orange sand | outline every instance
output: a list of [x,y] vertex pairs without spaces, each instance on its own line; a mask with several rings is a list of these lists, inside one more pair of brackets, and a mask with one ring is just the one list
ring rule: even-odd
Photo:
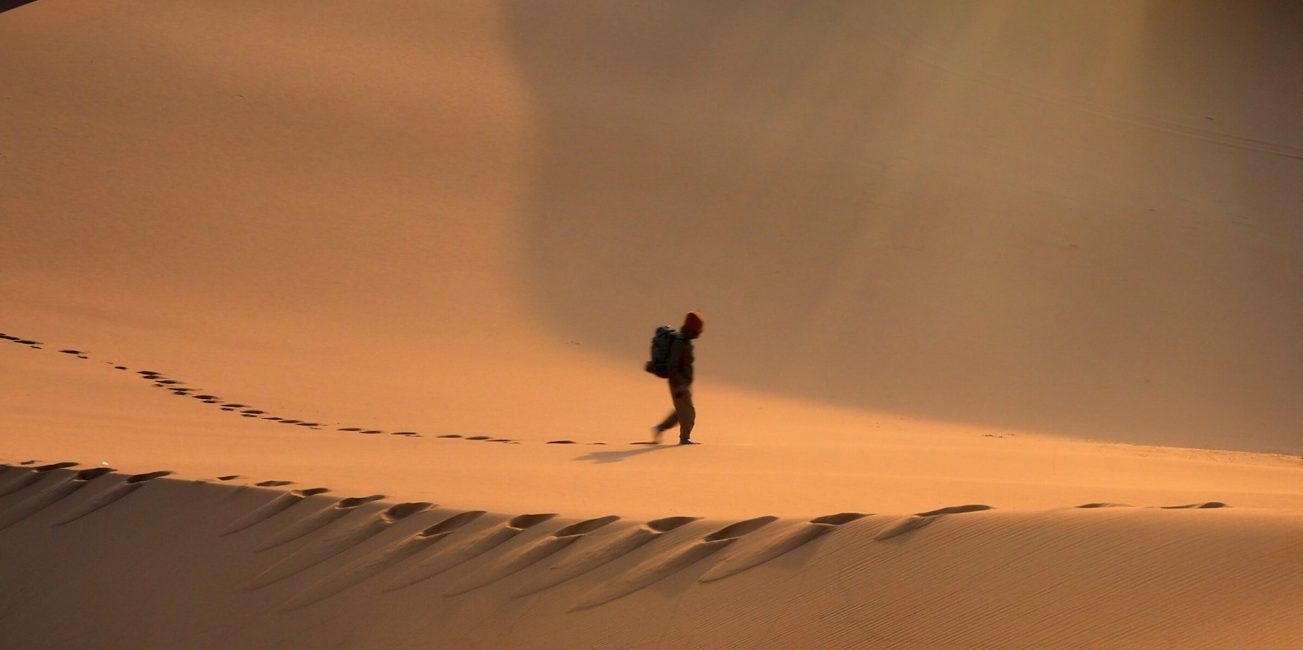
[[[0,381],[0,621],[12,647],[1287,647],[1303,630],[1303,224],[1303,89],[1298,68],[1303,10],[1289,2],[1167,2],[535,3],[81,2],[42,0],[0,12]],[[698,448],[636,445],[669,407],[664,385],[640,370],[652,328],[693,307],[707,316],[697,351]]]

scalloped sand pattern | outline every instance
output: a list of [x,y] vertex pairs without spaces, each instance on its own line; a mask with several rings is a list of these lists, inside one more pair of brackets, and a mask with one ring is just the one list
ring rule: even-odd
[[[1264,648],[1287,639],[1301,620],[1296,610],[1228,622],[1210,621],[1193,610],[1167,609],[1158,617],[1140,607],[1116,607],[1094,597],[1124,586],[1157,605],[1175,595],[1200,603],[1232,594],[1250,604],[1296,599],[1303,584],[1303,559],[1280,544],[1303,533],[1303,517],[1188,504],[1147,508],[1079,508],[1006,513],[984,506],[949,506],[910,516],[935,521],[904,536],[882,534],[900,526],[896,517],[846,512],[793,521],[766,515],[724,523],[679,516],[637,523],[613,515],[576,521],[547,513],[512,516],[442,508],[425,502],[388,503],[372,497],[355,499],[342,517],[321,530],[262,550],[266,540],[316,514],[290,506],[264,518],[269,502],[338,506],[324,488],[279,492],[243,491],[229,480],[183,481],[160,471],[127,475],[65,461],[58,468],[3,466],[1,476],[39,470],[42,477],[0,499],[0,550],[34,562],[53,554],[95,550],[103,584],[130,590],[152,585],[162,599],[178,589],[198,598],[176,599],[170,606],[176,615],[198,615],[192,608],[248,611],[251,623],[221,630],[223,643],[259,639],[276,620],[254,614],[268,604],[311,622],[324,638],[355,617],[399,610],[432,634],[457,619],[448,643],[493,639],[495,643],[530,645],[539,630],[557,635],[546,646],[577,643],[595,628],[613,645],[635,642],[646,630],[669,624],[682,634],[694,624],[678,620],[676,603],[692,603],[692,620],[716,621],[707,636],[767,642],[746,620],[751,616],[794,617],[773,607],[796,600],[861,618],[885,607],[891,614],[868,623],[873,638],[924,646],[953,643],[1057,645],[1071,638],[1114,638],[1127,644],[1156,639],[1199,644],[1222,639]],[[1013,618],[977,629],[962,622],[996,615],[1021,601],[1010,589],[1044,590],[1035,621],[1071,618],[1071,636]],[[775,637],[784,643],[821,645],[839,628],[797,626]],[[908,621],[938,597],[945,603],[951,622],[922,631]],[[495,609],[524,598],[530,605],[508,628],[495,624]],[[1277,565],[1247,571],[1241,555],[1221,551],[1280,554]],[[380,626],[364,637],[366,645],[391,643],[393,630]],[[110,548],[94,531],[108,525],[120,532],[123,543]],[[635,622],[602,626],[629,606],[638,612]],[[169,553],[141,536],[149,530],[167,535]],[[186,572],[188,581],[153,583],[151,575]],[[952,572],[964,577],[960,591],[941,578]],[[1185,552],[1202,558],[1197,571],[1180,559]],[[39,574],[9,571],[18,586]],[[903,595],[885,577],[916,585]],[[150,487],[129,499],[121,486]],[[122,617],[120,633],[131,636],[131,616]],[[1004,569],[1014,561],[1023,574]],[[226,519],[243,525],[233,533]],[[254,571],[251,584],[238,579]],[[1161,547],[1170,558],[1150,552]]]
[[[1303,2],[1272,0],[949,0],[561,2],[15,1],[0,6],[0,648],[113,648],[1295,648],[1303,634],[1303,271],[1303,38]],[[705,322],[695,346],[693,445],[660,426],[681,388],[643,371],[655,327],[678,327],[690,309]]]

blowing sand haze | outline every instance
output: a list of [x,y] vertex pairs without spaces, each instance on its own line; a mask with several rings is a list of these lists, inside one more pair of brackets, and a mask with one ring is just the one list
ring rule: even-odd
[[[1303,399],[1303,113],[1303,5],[1265,0],[1090,2],[477,2],[365,3],[41,0],[0,4],[0,646],[19,648],[577,648],[1021,648],[1293,648],[1303,636]],[[703,338],[683,340],[665,378],[646,373],[649,333],[661,322]],[[651,444],[648,427],[674,407],[656,429],[703,445]]]

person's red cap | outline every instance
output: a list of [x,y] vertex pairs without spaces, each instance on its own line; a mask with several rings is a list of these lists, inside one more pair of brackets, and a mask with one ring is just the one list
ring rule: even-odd
[[682,330],[700,333],[703,331],[703,321],[700,315],[695,312],[688,312],[683,323]]

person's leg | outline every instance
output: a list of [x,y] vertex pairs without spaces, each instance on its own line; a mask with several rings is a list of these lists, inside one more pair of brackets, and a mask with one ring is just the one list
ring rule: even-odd
[[677,388],[673,395],[673,400],[680,429],[680,441],[689,440],[695,423],[695,409],[690,388],[686,387]]
[[[680,419],[678,409],[678,403],[674,401],[674,408],[661,423],[657,424],[653,429],[653,442],[659,442],[661,434],[665,431],[679,425]],[[677,389],[672,383],[669,388],[671,394],[672,400]]]
[[655,426],[655,430],[659,433],[672,428],[680,424],[679,417],[676,409],[675,411],[671,411],[663,421]]

